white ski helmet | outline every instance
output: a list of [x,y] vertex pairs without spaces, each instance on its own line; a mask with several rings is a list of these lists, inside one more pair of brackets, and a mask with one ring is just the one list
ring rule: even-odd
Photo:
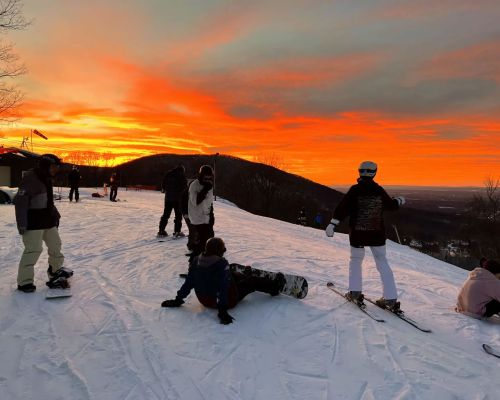
[[358,170],[359,172],[360,177],[367,177],[372,178],[376,175],[377,171],[377,164],[371,161],[363,161],[359,166]]

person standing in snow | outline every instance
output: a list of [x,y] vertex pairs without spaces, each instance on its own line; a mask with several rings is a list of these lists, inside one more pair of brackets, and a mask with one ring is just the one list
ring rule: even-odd
[[14,199],[17,228],[25,247],[19,263],[17,281],[19,291],[26,292],[33,292],[37,289],[34,283],[34,267],[42,251],[42,245],[44,241],[48,251],[48,258],[49,266],[47,271],[49,280],[46,284],[50,287],[68,287],[66,279],[72,275],[72,271],[62,267],[64,259],[61,249],[62,245],[58,230],[60,215],[54,203],[52,179],[58,171],[62,161],[54,154],[45,154],[40,157],[36,169],[27,171],[23,177],[16,195]]
[[358,183],[352,186],[336,208],[332,219],[326,230],[327,237],[333,237],[336,227],[344,218],[349,217],[349,237],[351,249],[349,268],[349,292],[345,295],[349,300],[362,302],[362,264],[365,254],[365,246],[370,247],[375,260],[376,265],[381,277],[383,288],[383,297],[376,302],[380,307],[396,310],[400,307],[397,301],[397,291],[393,273],[387,261],[386,254],[386,236],[383,213],[387,210],[397,210],[406,200],[402,197],[391,198],[382,187],[375,182],[374,178],[377,172],[377,164],[371,161],[363,161],[358,168],[359,176]]
[[456,311],[475,318],[488,318],[496,314],[500,316],[500,263],[494,260],[487,260],[481,264],[482,266],[476,268],[470,272],[467,279],[464,283],[458,295],[457,302]]
[[110,201],[115,202],[116,202],[117,193],[119,184],[116,172],[113,172],[111,176],[109,181],[110,191]]
[[214,176],[212,168],[208,165],[203,165],[199,170],[198,177],[189,185],[188,208],[188,214],[190,222],[195,233],[195,242],[193,246],[193,251],[191,257],[197,256],[203,252],[207,240],[214,237],[214,224],[213,201],[214,200],[213,189]]
[[204,252],[192,259],[186,280],[177,293],[175,299],[166,300],[161,303],[162,307],[172,308],[181,306],[193,288],[199,302],[208,308],[214,308],[218,310],[218,316],[220,323],[226,325],[232,323],[234,319],[227,310],[233,308],[245,297],[252,292],[259,291],[275,296],[279,294],[285,283],[284,274],[278,273],[275,279],[244,274],[231,271],[228,261],[223,257],[226,250],[224,240],[214,237],[207,240]]
[[73,194],[75,198],[75,202],[79,202],[79,183],[81,178],[80,173],[77,166],[75,165],[74,165],[71,172],[68,175],[68,183],[70,187],[69,199],[71,203],[73,199]]
[[187,181],[185,175],[185,170],[184,166],[180,165],[167,172],[162,182],[162,190],[165,194],[164,205],[164,211],[159,223],[159,228],[158,237],[164,237],[169,236],[165,230],[173,209],[175,215],[174,222],[174,231],[173,236],[178,237],[185,236],[181,231],[182,225],[182,216],[181,201],[183,192],[187,189]]

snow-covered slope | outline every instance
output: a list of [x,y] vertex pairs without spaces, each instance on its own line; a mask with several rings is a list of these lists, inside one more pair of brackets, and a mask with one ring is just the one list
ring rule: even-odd
[[[252,215],[221,201],[215,202],[216,235],[226,239],[228,261],[303,275],[309,280],[309,295],[302,301],[283,296],[273,297],[258,293],[250,295],[232,311],[236,323],[226,326],[220,325],[214,311],[203,308],[192,294],[181,309],[161,309],[161,300],[173,297],[183,281],[177,275],[187,269],[185,239],[160,243],[154,240],[164,200],[160,193],[119,191],[122,202],[112,203],[104,199],[91,199],[89,190],[83,190],[82,203],[59,202],[58,206],[63,217],[60,228],[67,267],[75,269],[72,298],[48,301],[44,298],[47,258],[45,249],[36,268],[37,293],[27,294],[15,290],[17,265],[23,246],[15,226],[13,206],[0,206],[0,256],[2,271],[0,279],[0,396],[2,400],[113,399],[264,399],[498,399],[500,361],[482,352],[481,343],[486,342],[500,347],[500,325],[468,318],[453,311],[457,291],[466,277],[467,272],[391,242],[388,243],[388,258],[393,267],[403,308],[411,317],[434,329],[432,334],[422,333],[381,310],[385,323],[373,322],[352,305],[328,290],[325,284],[330,279],[346,286],[349,254],[348,237],[339,233],[331,240],[321,231]],[[368,251],[364,266],[364,292],[372,297],[381,295],[379,277]]]

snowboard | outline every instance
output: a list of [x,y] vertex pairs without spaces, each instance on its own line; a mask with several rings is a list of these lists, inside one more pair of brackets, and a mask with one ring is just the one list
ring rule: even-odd
[[[291,274],[283,273],[286,282],[283,288],[280,293],[293,297],[300,299],[305,298],[308,292],[308,285],[307,281],[304,277],[296,275]],[[266,277],[273,279],[276,279],[277,272],[273,272],[242,265],[233,263],[230,266],[231,271],[240,273],[245,274],[250,274],[255,276]]]
[[71,288],[61,289],[63,288],[56,288],[50,289],[52,288],[47,288],[46,295],[46,299],[52,299],[70,297],[72,296]]

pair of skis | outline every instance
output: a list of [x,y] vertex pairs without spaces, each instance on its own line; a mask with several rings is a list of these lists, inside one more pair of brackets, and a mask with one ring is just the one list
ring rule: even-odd
[[[386,311],[419,330],[423,332],[428,333],[432,332],[431,330],[422,326],[417,322],[410,318],[406,316],[404,312],[400,310],[396,312],[386,308],[382,308],[377,305],[376,302],[369,298],[364,297],[364,301],[365,300],[381,309]],[[327,287],[334,292],[347,300],[358,307],[363,313],[372,319],[377,322],[385,322],[385,320],[378,317],[368,311],[365,303],[359,303],[355,301],[352,301],[346,298],[345,294],[338,289],[333,282],[328,282]]]

